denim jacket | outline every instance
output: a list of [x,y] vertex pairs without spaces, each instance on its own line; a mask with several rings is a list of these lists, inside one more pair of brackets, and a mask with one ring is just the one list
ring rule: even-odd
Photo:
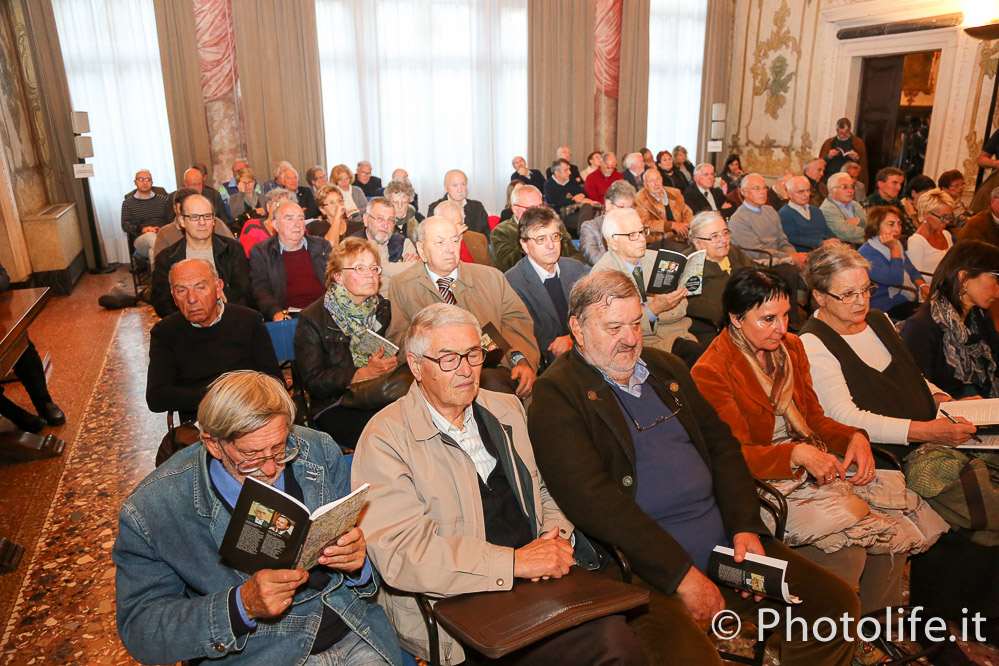
[[[141,482],[122,507],[119,518],[119,532],[113,551],[116,573],[118,634],[129,653],[141,663],[165,663],[206,658],[236,664],[302,664],[308,657],[318,629],[324,602],[342,618],[346,625],[394,665],[401,662],[400,648],[383,609],[372,601],[378,585],[375,575],[367,584],[351,588],[345,585],[345,575],[332,569],[330,582],[322,592],[300,587],[287,613],[272,621],[261,621],[247,634],[235,637],[230,624],[228,597],[231,589],[244,583],[250,576],[222,564],[217,553],[231,516],[212,490],[208,470],[209,455],[202,444],[180,451]],[[296,426],[295,433],[302,441],[299,456],[290,464],[304,495],[304,502],[311,510],[349,493],[349,472],[338,447],[328,435]]]

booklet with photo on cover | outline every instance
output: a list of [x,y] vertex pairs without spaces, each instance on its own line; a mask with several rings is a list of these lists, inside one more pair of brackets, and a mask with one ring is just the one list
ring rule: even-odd
[[647,294],[654,295],[671,293],[682,286],[686,287],[689,295],[697,295],[701,294],[703,283],[703,275],[706,252],[701,250],[692,253],[688,256],[673,250],[659,249],[646,289]]
[[786,580],[787,561],[746,552],[743,562],[736,562],[734,558],[734,549],[716,545],[709,558],[706,574],[708,578],[719,584],[739,590],[792,604],[802,603],[800,598],[790,594]]
[[235,568],[251,574],[261,569],[310,569],[316,565],[323,549],[352,528],[356,523],[367,494],[368,484],[364,484],[348,495],[310,512],[304,504],[290,495],[251,477],[246,477],[219,551],[225,560]]
[[365,330],[358,346],[358,351],[367,356],[373,355],[378,353],[380,349],[384,349],[384,357],[386,358],[394,356],[399,352],[399,347],[373,330],[369,328]]

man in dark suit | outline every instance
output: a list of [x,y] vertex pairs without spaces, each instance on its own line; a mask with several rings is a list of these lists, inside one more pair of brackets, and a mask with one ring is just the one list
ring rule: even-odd
[[382,182],[380,178],[372,175],[372,167],[370,162],[362,160],[357,164],[355,184],[361,189],[369,200],[375,196],[379,196],[379,192],[382,188]]
[[277,177],[277,182],[279,186],[284,188],[294,194],[293,200],[303,209],[304,214],[307,219],[319,218],[318,206],[311,186],[307,185],[299,186],[299,177],[297,171],[292,167],[286,167]]
[[539,169],[528,169],[525,157],[518,156],[513,159],[512,164],[515,170],[510,177],[511,181],[517,181],[528,185],[532,185],[540,190],[544,189],[545,178]]
[[642,154],[635,152],[627,154],[623,159],[624,167],[622,174],[624,179],[636,189],[636,191],[641,190],[643,186],[643,176],[645,171],[645,167]]
[[519,229],[520,244],[526,255],[505,273],[508,282],[524,303],[534,322],[534,333],[539,349],[546,360],[550,363],[560,354],[571,349],[573,344],[568,327],[568,298],[572,285],[588,273],[588,266],[575,259],[561,256],[561,227],[560,220],[555,211],[547,207],[538,207],[526,210],[520,218]]
[[714,165],[707,163],[701,163],[695,167],[693,177],[694,182],[686,188],[683,194],[686,202],[695,215],[705,210],[717,210],[727,220],[736,209],[736,206],[726,199],[725,195],[720,188],[714,187],[715,173]]
[[461,170],[450,170],[445,174],[444,185],[447,194],[431,204],[428,211],[428,217],[433,216],[437,205],[446,200],[456,201],[463,206],[466,226],[471,230],[489,236],[490,230],[488,215],[484,207],[479,201],[467,199],[467,177]]
[[[860,605],[856,592],[842,580],[773,539],[762,522],[754,483],[738,442],[698,390],[684,364],[672,354],[642,348],[640,296],[628,276],[614,271],[597,271],[578,281],[569,295],[569,324],[576,347],[555,361],[536,383],[527,421],[538,467],[552,496],[568,518],[589,537],[618,548],[630,560],[635,583],[651,592],[648,610],[628,621],[654,663],[722,664],[711,641],[696,622],[709,620],[724,608],[756,619],[759,608],[779,609],[782,645],[782,664],[849,664],[854,647],[842,634],[827,642],[802,640],[801,632],[789,630],[791,617],[811,625],[820,617],[859,617]],[[709,554],[718,545],[733,548],[737,563],[750,553],[787,560],[787,585],[803,602],[794,606],[744,597],[729,587],[720,588],[705,575]],[[618,573],[610,566],[607,575]]]

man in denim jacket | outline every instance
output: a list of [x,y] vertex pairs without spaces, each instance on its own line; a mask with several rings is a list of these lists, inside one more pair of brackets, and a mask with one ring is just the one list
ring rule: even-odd
[[142,481],[122,507],[113,557],[117,567],[117,625],[120,638],[132,656],[143,663],[164,663],[209,658],[230,663],[283,664],[399,664],[400,650],[383,610],[370,600],[377,587],[376,575],[366,558],[364,534],[356,527],[325,548],[319,566],[310,571],[265,569],[248,576],[225,565],[217,553],[244,479],[250,475],[295,497],[312,510],[349,493],[349,475],[338,446],[325,434],[293,426],[294,407],[279,380],[254,371],[237,371],[222,376],[211,386],[197,411],[205,442],[177,454]]

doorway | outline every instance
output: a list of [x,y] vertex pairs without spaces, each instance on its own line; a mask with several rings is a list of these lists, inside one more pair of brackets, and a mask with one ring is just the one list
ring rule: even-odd
[[855,133],[864,140],[867,149],[869,174],[873,177],[882,167],[891,166],[899,168],[906,174],[906,179],[923,172],[941,54],[940,50],[903,54],[867,57],[862,60]]

